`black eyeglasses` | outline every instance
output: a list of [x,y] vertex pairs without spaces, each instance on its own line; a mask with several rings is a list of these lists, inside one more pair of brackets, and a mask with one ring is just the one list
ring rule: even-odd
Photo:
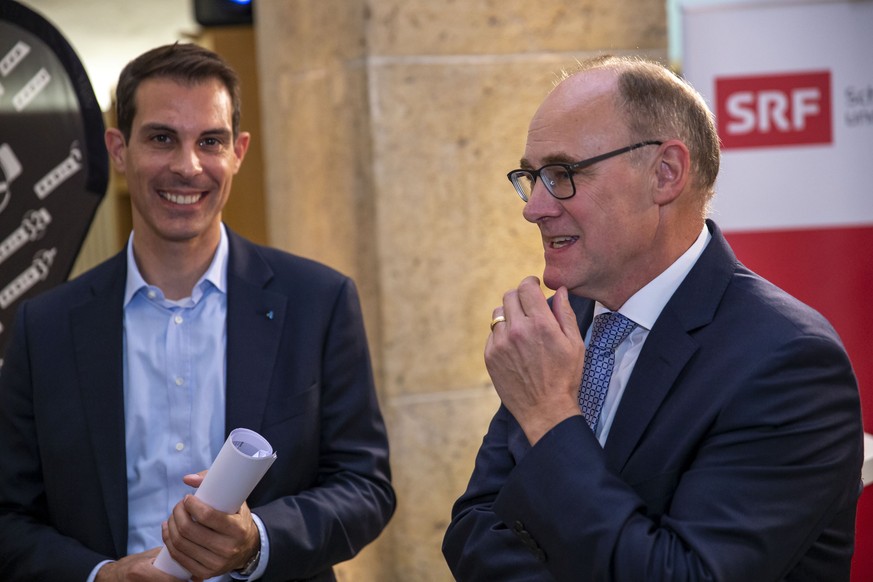
[[596,163],[634,150],[648,145],[661,145],[663,141],[650,140],[641,142],[580,161],[572,164],[556,163],[545,165],[536,170],[515,169],[507,174],[517,193],[524,202],[528,201],[537,178],[541,178],[547,190],[554,198],[562,200],[571,198],[576,194],[576,190],[573,176],[576,171],[586,168]]

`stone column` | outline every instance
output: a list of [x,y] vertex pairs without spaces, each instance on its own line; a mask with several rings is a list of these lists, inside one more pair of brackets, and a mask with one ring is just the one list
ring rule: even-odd
[[498,403],[481,358],[492,308],[500,303],[503,292],[529,274],[542,274],[542,253],[537,229],[521,218],[522,205],[505,176],[522,155],[529,120],[561,70],[578,59],[604,51],[667,57],[665,3],[648,0],[571,0],[535,3],[523,0],[294,0],[268,0],[257,5],[256,30],[262,106],[269,237],[272,245],[328,263],[354,277],[360,287],[383,409],[388,423],[398,510],[386,532],[357,558],[338,569],[342,581],[439,581],[452,579],[439,550],[453,502],[466,486],[478,446]]

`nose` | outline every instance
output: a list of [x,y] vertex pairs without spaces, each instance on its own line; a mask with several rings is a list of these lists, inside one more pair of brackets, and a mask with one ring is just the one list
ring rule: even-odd
[[199,155],[195,147],[181,146],[175,152],[171,162],[171,171],[184,177],[192,177],[202,173],[202,165],[200,161]]
[[563,208],[561,202],[552,196],[543,184],[541,179],[537,179],[534,183],[527,201],[523,210],[523,215],[526,220],[532,223],[536,223],[544,219],[557,216],[562,212]]

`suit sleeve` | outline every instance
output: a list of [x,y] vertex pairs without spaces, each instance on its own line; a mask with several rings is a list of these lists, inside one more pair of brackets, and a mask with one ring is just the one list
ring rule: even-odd
[[512,529],[515,525],[512,521],[504,522],[495,512],[493,506],[503,486],[514,471],[516,463],[528,447],[525,442],[511,448],[510,428],[515,422],[508,410],[502,405],[494,417],[477,455],[475,467],[467,489],[452,508],[452,519],[444,537],[442,551],[455,578],[459,581],[499,580],[509,582],[536,581],[549,580],[549,575],[544,564],[545,555],[532,538]]
[[108,557],[86,547],[74,538],[64,535],[50,524],[39,442],[34,416],[34,388],[32,382],[31,357],[27,329],[27,302],[16,315],[13,338],[7,349],[0,377],[0,579],[11,581],[18,580],[34,580],[81,581],[86,579],[94,566]]
[[[662,512],[649,506],[624,476],[608,469],[601,449],[581,417],[568,419],[554,428],[515,465],[504,453],[501,461],[491,457],[502,454],[486,439],[469,488],[457,504],[447,537],[448,559],[460,580],[491,579],[477,574],[497,571],[501,559],[522,562],[505,536],[510,528],[539,555],[551,576],[558,581],[585,579],[622,581],[699,580],[775,580],[787,577],[820,537],[851,535],[859,486],[861,435],[856,383],[845,353],[835,341],[817,336],[800,336],[744,368],[735,366],[732,376],[706,373],[712,390],[732,394],[707,421],[709,427],[694,445],[693,453],[665,491],[669,498]],[[802,579],[848,580],[848,568],[838,572],[827,564],[848,564],[850,555],[821,556],[807,562],[820,564],[824,570],[803,572]],[[672,419],[675,442],[681,442],[692,420]],[[667,461],[675,450],[666,439],[655,453]],[[833,547],[852,547],[842,542]]]
[[356,289],[347,278],[335,298],[325,331],[321,360],[313,364],[321,368],[317,399],[319,419],[314,422],[318,432],[313,448],[317,456],[309,485],[299,493],[287,495],[252,509],[265,523],[270,540],[270,556],[264,580],[307,578],[329,569],[332,565],[351,558],[380,534],[393,513],[396,501],[391,482],[386,431],[377,400],[366,337]]

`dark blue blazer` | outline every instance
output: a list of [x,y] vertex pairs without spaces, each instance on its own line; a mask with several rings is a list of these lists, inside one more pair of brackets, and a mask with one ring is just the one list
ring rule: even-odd
[[[442,550],[457,580],[546,581],[610,580],[636,582],[695,580],[742,581],[807,580],[848,581],[853,548],[855,508],[860,489],[863,435],[856,379],[840,340],[822,316],[740,265],[715,224],[708,222],[713,239],[654,324],[631,375],[605,446],[601,447],[581,416],[562,421],[532,448],[515,420],[502,406],[494,417],[478,454],[468,489],[455,505]],[[592,322],[593,301],[571,296],[582,331]]]
[[[277,450],[278,458],[247,501],[267,526],[271,557],[264,580],[335,579],[330,566],[351,557],[380,533],[395,509],[385,429],[378,406],[358,297],[352,281],[323,265],[251,243],[229,231],[226,382],[226,432],[241,426],[260,432]],[[126,260],[124,251],[93,270],[20,306],[0,379],[0,580],[85,580],[97,562],[126,554],[128,522],[123,397],[122,332]]]

